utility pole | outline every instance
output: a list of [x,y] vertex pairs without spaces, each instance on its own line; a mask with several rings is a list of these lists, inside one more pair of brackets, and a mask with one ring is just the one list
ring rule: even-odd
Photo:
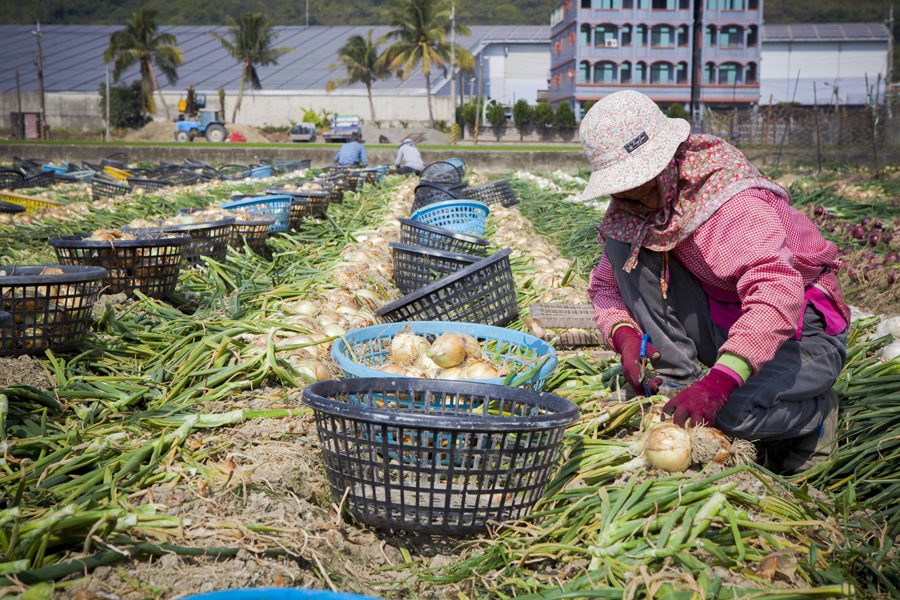
[[306,27],[310,26],[309,25],[309,0],[306,0]]
[[21,113],[22,111],[22,107],[21,92],[20,88],[19,73],[16,69],[16,78],[17,96],[18,112]]
[[703,6],[704,0],[694,0],[693,15],[692,65],[691,92],[691,115],[694,120],[695,125],[700,121],[700,104],[702,73],[703,67],[702,60]]
[[451,29],[451,97],[453,110],[455,111],[456,107],[456,84],[455,67],[456,69],[455,60],[455,3],[451,3],[451,15],[450,17]]
[[893,29],[894,25],[893,10],[893,5],[891,5],[889,12],[888,27],[889,31],[888,42],[887,71],[885,81],[885,98],[887,106],[887,113],[889,119],[891,116],[891,102],[889,94],[891,88],[892,78],[893,56]]
[[110,103],[111,99],[110,86],[110,68],[108,63],[106,66],[106,125],[105,142],[111,142],[110,127]]
[[37,42],[38,57],[36,62],[39,87],[40,107],[41,117],[39,139],[46,139],[45,130],[45,103],[43,77],[43,67],[41,41],[41,37],[39,21],[38,20],[36,31],[30,32],[37,37]]

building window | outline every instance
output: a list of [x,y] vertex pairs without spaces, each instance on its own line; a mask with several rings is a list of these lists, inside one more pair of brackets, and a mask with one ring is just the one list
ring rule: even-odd
[[755,11],[759,9],[759,1],[757,0],[748,0],[748,10]]
[[653,10],[675,10],[676,6],[676,0],[651,0],[651,6]]
[[744,6],[744,0],[722,0],[722,6],[723,10],[734,10],[736,11],[743,10]]
[[691,8],[691,0],[679,0],[679,9],[682,10],[687,10]]
[[632,30],[631,25],[623,25],[621,28],[621,46],[626,47],[630,47],[632,43]]
[[580,28],[580,34],[579,45],[583,47],[590,46],[591,34],[591,26],[588,24],[582,24]]
[[638,9],[646,10],[650,8],[650,0],[638,0]]
[[709,47],[716,47],[717,37],[717,33],[715,25],[708,25],[705,30],[704,46]]
[[616,67],[615,63],[608,61],[602,61],[595,64],[594,71],[594,83],[602,83],[606,84],[615,83],[615,73]]
[[622,0],[622,8],[625,9],[633,9],[634,5],[632,0]]
[[646,65],[643,61],[639,61],[635,66],[634,77],[633,76],[634,81],[633,82],[637,84],[641,84],[646,83]]
[[707,0],[706,5],[706,9],[709,10],[716,10],[718,7],[718,0]]
[[674,83],[673,64],[666,62],[657,62],[650,65],[650,84],[667,84]]
[[619,70],[619,82],[623,84],[628,84],[632,83],[631,63],[627,61],[620,65]]
[[756,47],[758,43],[758,27],[754,25],[748,26],[747,35],[747,39],[746,43],[747,47]]
[[617,4],[617,0],[599,0],[599,4],[598,8],[604,10],[612,10],[618,8]]
[[578,75],[578,84],[590,83],[590,63],[586,61],[580,63]]
[[687,79],[688,67],[686,62],[681,62],[677,64],[675,71],[675,84],[683,84],[687,83]]
[[684,47],[688,46],[689,42],[689,29],[687,25],[683,25],[678,28],[677,33],[677,45],[680,47]]
[[710,62],[705,64],[704,68],[703,77],[703,84],[713,84],[715,81],[715,64]]
[[718,71],[717,83],[721,85],[734,85],[742,83],[742,70],[741,65],[734,63],[725,63],[719,66]]
[[756,63],[752,62],[746,65],[745,70],[745,76],[744,80],[746,84],[753,84],[757,83],[757,67]]
[[617,40],[617,26],[610,24],[603,24],[595,26],[595,46],[601,47],[606,46],[608,40]]
[[734,25],[723,26],[719,34],[718,44],[722,48],[738,48],[742,47],[743,30],[740,26]]
[[667,25],[659,25],[652,28],[651,33],[651,46],[656,47],[674,47],[674,27]]
[[647,29],[646,25],[636,25],[636,34],[635,45],[638,47],[643,47],[647,45]]
[[581,0],[581,8],[584,9],[590,9],[591,7],[591,0]]

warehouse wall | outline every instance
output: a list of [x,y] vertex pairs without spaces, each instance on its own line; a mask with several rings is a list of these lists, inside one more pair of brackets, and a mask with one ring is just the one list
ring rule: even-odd
[[[303,94],[246,93],[237,119],[239,123],[257,126],[289,126],[291,121],[301,121],[304,109],[360,115],[367,122],[371,119],[367,95],[336,93]],[[104,128],[104,116],[100,115],[99,93],[45,93],[47,122],[50,126],[85,131],[98,130]],[[373,97],[376,118],[388,126],[400,126],[402,121],[410,125],[425,125],[428,121],[427,101],[423,91],[422,95],[411,96],[381,95]],[[10,124],[10,112],[18,110],[17,95],[13,93],[0,93],[0,128],[8,128]],[[432,96],[432,103],[435,119],[451,122],[453,113],[450,98],[446,96]],[[38,93],[22,93],[22,111],[39,111],[40,105]],[[178,94],[164,94],[173,120],[177,117],[177,102],[182,96]],[[226,96],[226,120],[230,121],[237,94]],[[217,92],[207,92],[208,108],[219,108]],[[160,106],[156,116],[157,120],[165,120],[165,111]]]

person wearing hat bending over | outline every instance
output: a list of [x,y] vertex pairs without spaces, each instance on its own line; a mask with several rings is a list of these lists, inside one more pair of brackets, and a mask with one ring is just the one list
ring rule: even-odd
[[406,138],[400,143],[395,163],[397,167],[397,174],[405,174],[414,173],[418,176],[424,167],[423,160],[421,154],[413,140]]
[[[803,214],[791,206],[789,192],[758,172],[738,150],[715,135],[691,135],[688,121],[667,118],[650,98],[635,91],[619,91],[598,101],[581,121],[580,138],[593,170],[582,199],[611,195],[610,205],[598,229],[604,255],[591,273],[589,289],[599,330],[621,357],[625,381],[640,396],[671,390],[663,412],[679,425],[714,425],[729,435],[754,441],[783,440],[790,445],[779,468],[786,470],[805,469],[826,459],[836,436],[838,399],[832,388],[845,363],[849,311],[836,280],[836,249]],[[648,376],[642,367],[641,348],[647,334],[645,351],[655,370]]]
[[350,141],[343,144],[335,156],[334,162],[343,167],[359,166],[364,167],[368,167],[368,161],[365,148],[359,141],[360,137],[358,133],[353,133]]

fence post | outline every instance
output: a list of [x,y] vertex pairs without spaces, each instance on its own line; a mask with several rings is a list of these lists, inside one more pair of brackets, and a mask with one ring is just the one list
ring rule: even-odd
[[817,95],[816,82],[813,80],[814,96],[814,120],[816,131],[817,151],[818,173],[821,173],[822,163],[821,141],[821,137],[818,116]]
[[768,141],[770,120],[771,116],[772,104],[773,98],[773,94],[770,93],[770,96],[766,119],[765,132],[763,143],[762,166],[765,167],[766,163],[766,156]]
[[[877,86],[876,89],[876,97],[873,104],[873,100],[870,95],[870,88],[868,82],[868,77],[866,72],[865,77],[865,82],[867,94],[867,110],[871,131],[871,141],[872,145],[874,169],[875,177],[878,178],[879,174],[876,138],[876,129],[877,121],[875,117],[875,111],[877,104]],[[880,73],[879,75],[879,85],[880,83]]]

